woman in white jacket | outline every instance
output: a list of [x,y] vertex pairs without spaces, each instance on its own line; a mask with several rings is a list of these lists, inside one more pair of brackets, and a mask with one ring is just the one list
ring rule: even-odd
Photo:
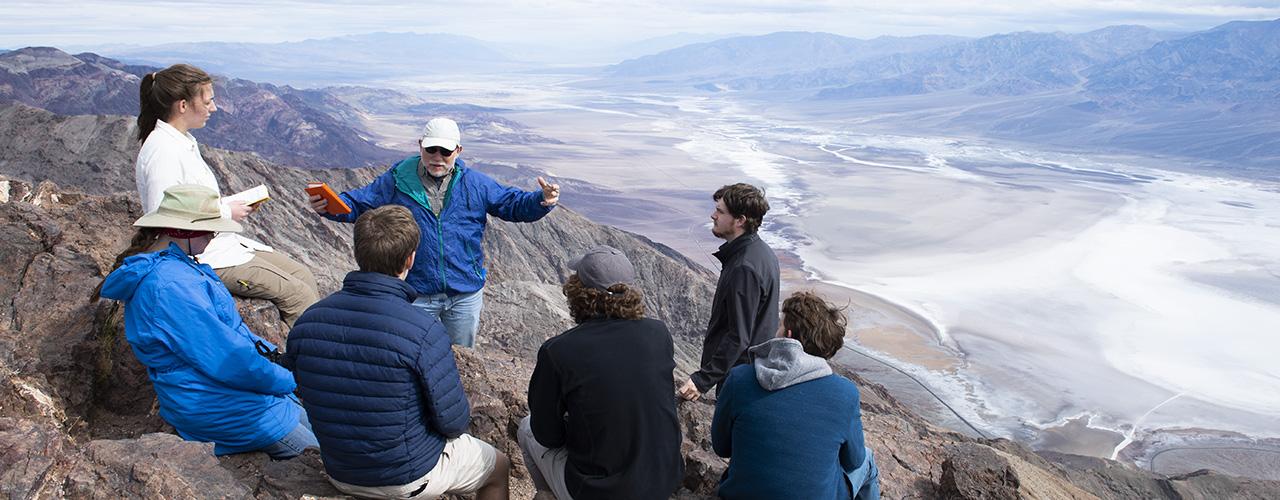
[[[149,213],[158,208],[165,189],[178,184],[198,184],[220,192],[216,178],[200,153],[197,141],[188,131],[203,127],[217,107],[214,101],[213,79],[205,72],[191,65],[177,64],[165,69],[145,75],[140,84],[140,112],[137,119],[138,139],[142,144],[135,167],[136,180],[144,212]],[[239,296],[268,299],[275,303],[284,321],[291,327],[298,316],[318,298],[315,279],[310,270],[291,259],[273,251],[271,247],[230,232],[218,233],[206,250],[197,257],[200,262],[211,266],[231,293]],[[254,208],[239,201],[223,200],[221,216],[240,222],[253,213]]]

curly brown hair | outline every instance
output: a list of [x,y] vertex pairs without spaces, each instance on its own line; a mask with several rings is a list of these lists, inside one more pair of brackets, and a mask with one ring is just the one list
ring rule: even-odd
[[814,293],[805,291],[795,293],[784,301],[782,307],[784,328],[790,332],[792,337],[801,342],[806,353],[829,360],[842,347],[847,324],[844,308],[837,308],[831,305]]
[[601,318],[634,320],[644,318],[645,310],[642,292],[637,288],[623,284],[614,284],[607,291],[585,286],[575,272],[564,284],[562,289],[567,299],[571,315],[576,323],[580,324],[588,320]]

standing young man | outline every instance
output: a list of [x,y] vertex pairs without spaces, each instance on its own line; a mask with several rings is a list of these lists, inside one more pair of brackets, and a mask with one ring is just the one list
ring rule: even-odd
[[469,408],[449,341],[439,321],[411,304],[416,292],[404,279],[412,269],[420,237],[417,223],[408,209],[396,205],[367,210],[356,222],[354,233],[355,258],[361,270],[347,274],[341,290],[317,303],[303,314],[289,335],[284,364],[293,369],[298,388],[321,446],[321,457],[332,484],[345,494],[365,498],[433,498],[448,493],[475,493],[478,500],[508,499],[509,459],[489,444],[465,433],[469,423]]
[[562,287],[576,326],[546,341],[540,348],[528,392],[530,414],[520,424],[517,436],[536,489],[545,496],[548,491],[560,500],[620,499],[667,499],[676,490],[683,475],[680,429],[671,388],[674,366],[672,337],[663,322],[645,318],[641,290],[634,285],[635,269],[622,251],[606,246],[598,246],[570,265],[575,272]]
[[473,347],[483,304],[483,288],[486,276],[482,243],[488,214],[510,222],[535,222],[550,212],[559,199],[559,185],[537,178],[541,190],[527,192],[499,184],[485,174],[467,168],[461,158],[460,132],[456,122],[447,118],[434,118],[427,123],[420,141],[420,154],[408,157],[364,187],[341,193],[340,198],[353,210],[349,214],[328,215],[326,201],[318,196],[311,196],[312,209],[326,218],[340,222],[355,222],[363,212],[385,205],[400,205],[410,210],[421,231],[416,260],[406,279],[419,296],[412,303],[441,320],[453,343],[467,347]]
[[712,305],[711,316],[704,341],[700,366],[677,391],[685,400],[693,400],[714,387],[719,387],[732,367],[747,361],[747,348],[767,341],[777,331],[780,277],[777,257],[757,233],[769,206],[762,192],[751,184],[740,183],[724,186],[714,193],[715,209],[711,216],[713,222],[712,234],[726,241],[714,255],[723,264]]

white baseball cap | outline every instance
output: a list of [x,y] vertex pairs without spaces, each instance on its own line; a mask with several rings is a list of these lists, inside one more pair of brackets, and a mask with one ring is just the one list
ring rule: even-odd
[[455,150],[460,144],[460,133],[458,125],[454,120],[448,118],[438,117],[429,120],[424,127],[420,144],[424,148],[435,146],[442,147],[451,150]]

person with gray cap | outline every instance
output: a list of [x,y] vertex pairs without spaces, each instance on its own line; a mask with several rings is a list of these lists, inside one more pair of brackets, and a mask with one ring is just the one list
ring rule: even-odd
[[318,195],[311,197],[312,209],[324,217],[339,222],[354,223],[362,213],[384,205],[396,204],[409,208],[421,230],[417,258],[406,279],[418,294],[413,304],[441,320],[454,344],[470,347],[474,345],[483,303],[483,288],[486,276],[482,243],[489,215],[511,222],[535,222],[549,213],[558,201],[560,186],[537,177],[540,190],[528,191],[501,185],[483,173],[468,168],[461,158],[460,129],[452,119],[439,117],[428,121],[419,142],[419,154],[404,159],[366,186],[341,193],[339,197],[352,211],[344,214],[329,214],[326,201]]
[[537,361],[528,389],[529,416],[522,420],[516,435],[539,496],[553,494],[558,499],[667,499],[678,487],[684,471],[680,449],[681,437],[673,390],[674,350],[670,332],[661,321],[645,318],[643,294],[637,286],[635,269],[621,250],[599,245],[569,264],[574,272],[562,287],[576,326],[544,342],[537,354]]
[[180,184],[167,188],[157,209],[141,217],[133,225],[139,229],[129,248],[118,257],[113,270],[100,286],[100,296],[124,302],[125,335],[139,361],[145,366],[159,401],[159,415],[187,440],[213,443],[216,456],[259,450],[276,459],[294,458],[307,447],[319,447],[304,410],[292,394],[296,386],[291,373],[267,358],[277,347],[250,332],[237,311],[235,301],[212,268],[192,258],[201,253],[218,232],[241,232],[241,224],[221,216],[218,192],[202,185]]

